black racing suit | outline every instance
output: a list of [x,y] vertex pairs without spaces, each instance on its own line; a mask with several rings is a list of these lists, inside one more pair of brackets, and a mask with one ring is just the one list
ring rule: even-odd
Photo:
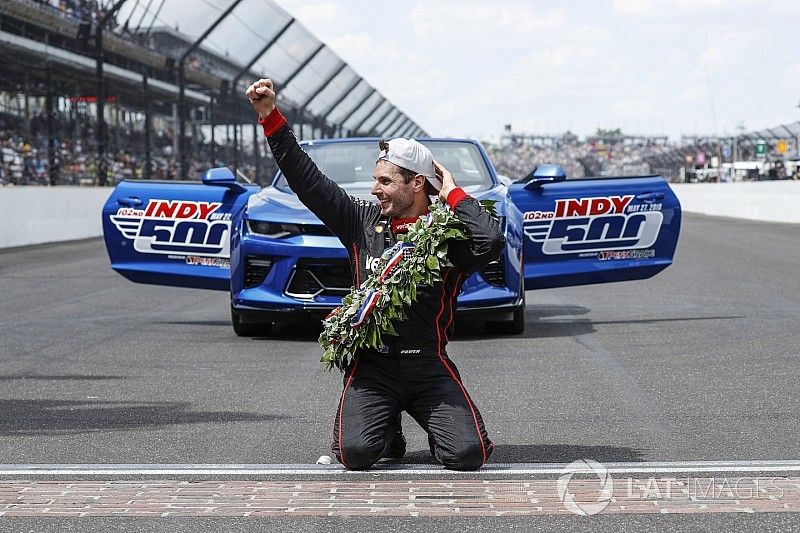
[[[332,451],[346,468],[356,470],[367,469],[380,458],[393,435],[395,422],[402,411],[408,412],[430,435],[436,458],[447,468],[462,470],[475,470],[485,463],[493,449],[479,412],[463,385],[458,370],[446,353],[446,345],[452,332],[457,297],[464,279],[498,257],[504,245],[504,238],[496,220],[473,198],[458,189],[447,198],[451,205],[459,201],[453,210],[469,231],[469,240],[451,242],[448,248],[448,257],[455,267],[444,269],[441,281],[432,286],[418,287],[416,300],[407,311],[408,319],[396,325],[397,337],[385,336],[386,344],[381,350],[363,350],[355,355],[344,376],[344,386],[335,418]],[[276,129],[274,114],[261,122],[276,162],[299,199],[341,240],[348,252],[356,287],[368,276],[385,249],[396,242],[392,221],[382,217],[379,205],[352,197],[322,173],[298,144],[290,127],[284,124]],[[266,123],[270,119],[273,123],[272,132]]]

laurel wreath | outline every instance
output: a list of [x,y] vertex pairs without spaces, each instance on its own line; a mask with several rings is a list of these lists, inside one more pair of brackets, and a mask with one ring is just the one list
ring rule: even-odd
[[[407,318],[404,310],[417,299],[417,289],[419,285],[430,286],[442,280],[442,270],[453,265],[447,257],[449,241],[467,239],[469,235],[465,225],[448,206],[438,200],[429,206],[429,213],[415,221],[408,229],[407,233],[398,235],[398,243],[385,250],[372,274],[366,278],[360,287],[355,287],[342,299],[342,304],[331,312],[323,321],[323,330],[318,340],[324,350],[321,360],[329,371],[334,367],[344,371],[358,349],[377,348],[383,345],[382,335],[397,335],[394,325]],[[486,200],[480,202],[490,214],[495,215],[494,201]],[[400,251],[404,257],[394,266],[387,269],[390,261],[396,260]]]

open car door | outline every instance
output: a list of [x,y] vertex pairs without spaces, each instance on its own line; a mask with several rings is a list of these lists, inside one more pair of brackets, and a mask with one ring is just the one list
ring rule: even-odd
[[641,279],[652,277],[671,264],[680,231],[681,211],[679,201],[661,176],[579,179],[566,181],[564,173],[557,165],[540,165],[532,178],[526,183],[513,183],[509,189],[512,201],[523,214],[523,248],[525,286],[527,290]]
[[113,269],[131,281],[141,283],[211,289],[230,290],[230,245],[233,220],[246,204],[249,196],[259,190],[259,186],[238,184],[230,170],[222,168],[209,170],[201,182],[186,182],[143,180],[126,180],[117,185],[103,208],[102,220],[105,243]]

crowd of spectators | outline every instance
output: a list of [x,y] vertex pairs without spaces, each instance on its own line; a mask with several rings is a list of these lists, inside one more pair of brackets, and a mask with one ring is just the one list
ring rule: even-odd
[[[105,18],[111,4],[105,6],[98,0],[33,0],[39,4],[48,6],[66,17],[89,23],[93,26]],[[104,28],[119,36],[146,46],[152,46],[152,38],[144,32],[138,32],[136,28],[130,27],[130,19],[126,19],[124,23],[120,24],[115,13],[108,18]]]
[[[81,21],[95,23],[105,17],[106,11],[98,0],[35,0],[37,3],[49,6],[66,16],[74,18]],[[118,24],[115,17],[109,17],[107,29],[113,30],[117,28]]]
[[[53,162],[51,166],[48,148],[47,123],[44,113],[38,113],[24,129],[18,116],[0,115],[0,185],[76,185],[115,184],[124,179],[149,177],[153,179],[168,180],[180,179],[180,163],[174,152],[174,135],[171,129],[154,131],[151,137],[150,173],[146,172],[143,133],[124,121],[110,129],[106,153],[106,179],[99,175],[95,145],[95,127],[87,114],[62,115],[54,119]],[[630,141],[611,142],[594,139],[582,142],[574,136],[563,138],[537,139],[506,138],[499,145],[485,144],[486,149],[498,173],[516,181],[529,175],[540,163],[559,164],[570,178],[593,176],[622,176],[659,174],[669,181],[720,181],[744,179],[800,179],[800,166],[797,161],[783,161],[779,158],[768,157],[746,172],[740,169],[709,166],[707,157],[702,165],[693,164],[690,154],[716,154],[720,148],[668,144],[664,142]],[[192,144],[187,175],[195,180],[208,168],[233,165],[233,147],[216,143],[214,151],[201,134]],[[268,150],[259,160],[259,173],[257,177],[250,147],[239,153],[239,171],[251,180],[263,183],[274,173],[275,167]]]
[[568,141],[562,138],[534,139],[507,137],[498,145],[486,144],[486,149],[498,172],[514,180],[525,178],[541,163],[559,164],[570,178],[579,178],[589,176],[624,176],[657,174],[672,182],[683,182],[800,179],[800,160],[787,154],[777,153],[774,148],[762,157],[756,157],[753,146],[740,144],[736,165],[732,164],[730,158],[722,156],[724,146],[711,142],[696,143],[688,142],[671,143],[642,140],[599,141],[595,139],[580,142],[575,136],[569,136]]
[[[62,135],[55,141],[54,166],[52,173],[48,155],[47,139],[39,135],[26,136],[14,130],[0,129],[0,185],[96,185],[104,182],[113,185],[124,179],[145,177],[146,159],[142,151],[127,148],[112,150],[106,155],[107,167],[106,179],[101,181],[98,171],[96,152],[86,141]],[[189,179],[196,179],[209,168],[229,165],[232,149],[225,146],[216,146],[215,158],[211,158],[211,145],[206,144],[198,146],[190,159]],[[166,144],[152,149],[150,179],[171,180],[180,179],[180,162],[173,152],[172,145]],[[242,154],[239,171],[252,181],[262,181],[273,172],[270,160],[262,160],[260,167],[260,176],[256,176],[251,154]]]
[[[568,176],[577,178],[586,176],[609,175],[643,175],[653,172],[653,167],[673,154],[675,147],[653,143],[637,143],[561,142],[556,139],[551,142],[505,142],[499,145],[486,145],[487,150],[498,172],[514,180],[523,178],[533,171],[537,165],[544,163],[558,164],[563,168]],[[681,166],[682,162],[673,158],[669,161],[677,167]]]

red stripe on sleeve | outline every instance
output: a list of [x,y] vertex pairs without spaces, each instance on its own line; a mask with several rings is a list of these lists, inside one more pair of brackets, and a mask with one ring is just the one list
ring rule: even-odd
[[458,187],[449,192],[447,198],[447,202],[451,208],[451,209],[455,209],[459,202],[468,196],[462,188]]
[[286,123],[286,119],[280,112],[276,106],[268,116],[263,118],[259,118],[258,122],[263,128],[264,135],[268,137],[272,135]]

